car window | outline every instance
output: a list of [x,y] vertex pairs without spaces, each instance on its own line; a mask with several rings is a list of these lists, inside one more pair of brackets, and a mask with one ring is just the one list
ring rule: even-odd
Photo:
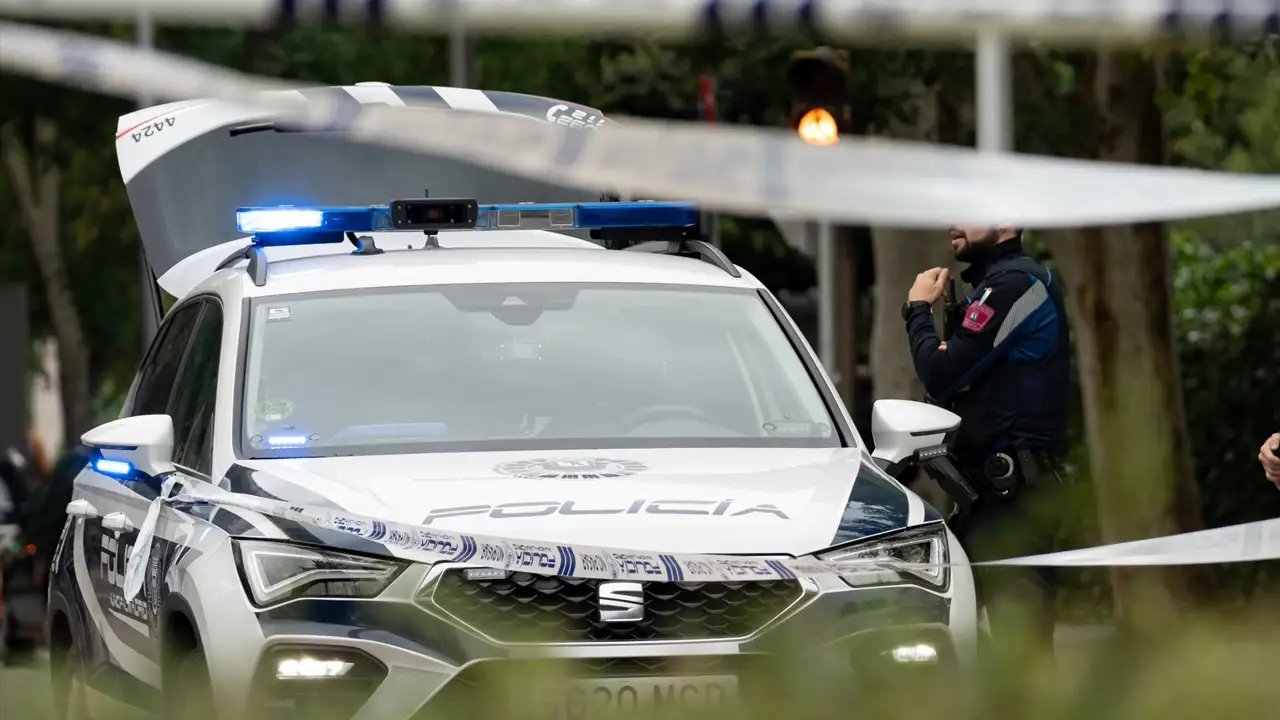
[[262,299],[252,305],[243,397],[242,445],[250,456],[279,457],[272,451],[298,445],[305,455],[588,447],[837,447],[842,442],[811,374],[764,300],[754,290],[685,286],[531,283],[464,285]]
[[200,319],[174,389],[168,412],[174,422],[174,459],[177,464],[205,474],[211,472],[212,432],[218,370],[221,347],[222,315],[220,307],[214,302],[206,302],[204,312]]
[[129,412],[130,416],[166,413],[171,393],[183,356],[203,303],[193,302],[175,310],[164,324],[140,370]]

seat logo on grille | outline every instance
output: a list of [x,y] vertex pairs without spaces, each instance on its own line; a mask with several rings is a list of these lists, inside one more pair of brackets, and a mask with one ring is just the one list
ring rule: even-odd
[[599,587],[599,613],[601,621],[607,623],[636,622],[644,618],[643,586],[638,582],[604,582]]

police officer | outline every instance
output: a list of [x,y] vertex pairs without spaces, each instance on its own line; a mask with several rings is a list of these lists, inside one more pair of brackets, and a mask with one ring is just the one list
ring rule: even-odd
[[[915,369],[931,402],[950,409],[963,419],[951,446],[958,466],[974,485],[980,499],[951,525],[973,561],[1014,557],[1052,551],[1063,518],[1057,489],[1066,485],[1061,463],[1067,449],[1070,345],[1067,318],[1059,284],[1049,270],[1024,254],[1020,231],[1010,228],[952,227],[949,236],[955,258],[969,265],[960,276],[973,290],[960,304],[961,322],[945,343],[935,330],[931,310],[950,280],[947,269],[937,268],[918,274],[903,309]],[[1052,649],[1056,584],[1053,572],[1044,569],[982,568],[975,576],[994,639],[998,641],[1003,628],[1033,641],[1040,651]]]

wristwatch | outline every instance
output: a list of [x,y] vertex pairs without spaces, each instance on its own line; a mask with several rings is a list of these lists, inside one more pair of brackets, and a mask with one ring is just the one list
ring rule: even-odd
[[902,307],[902,316],[904,320],[908,320],[914,311],[918,308],[925,308],[926,310],[931,307],[930,303],[916,300],[918,301],[907,301]]

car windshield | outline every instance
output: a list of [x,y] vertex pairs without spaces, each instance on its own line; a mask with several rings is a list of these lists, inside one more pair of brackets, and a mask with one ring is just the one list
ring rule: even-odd
[[247,361],[243,378],[241,454],[253,457],[354,455],[399,452],[648,447],[838,447],[842,442],[807,366],[761,295],[748,289],[624,284],[531,283],[455,285],[351,291],[258,299],[251,305]]

